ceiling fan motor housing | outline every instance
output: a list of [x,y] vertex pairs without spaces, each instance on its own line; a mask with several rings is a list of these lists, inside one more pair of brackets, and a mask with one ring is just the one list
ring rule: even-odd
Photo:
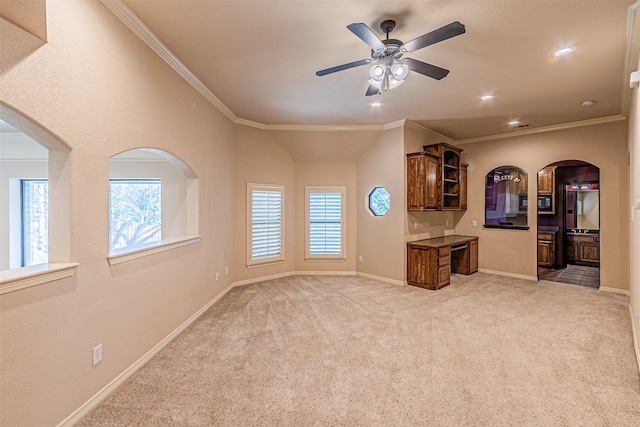
[[372,59],[377,60],[382,59],[388,57],[398,59],[405,53],[402,48],[403,42],[399,40],[395,39],[389,39],[385,40],[381,40],[385,47],[384,49],[378,49],[372,50],[371,57],[372,55]]

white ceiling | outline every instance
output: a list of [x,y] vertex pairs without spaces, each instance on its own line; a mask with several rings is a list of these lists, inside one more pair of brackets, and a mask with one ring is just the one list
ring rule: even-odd
[[[622,115],[622,93],[629,80],[624,74],[628,8],[633,0],[582,1],[393,1],[265,1],[123,0],[125,4],[208,89],[239,118],[267,125],[380,125],[407,118],[457,141],[517,131],[506,123],[517,118],[531,129]],[[450,70],[450,75],[439,81],[412,72],[401,87],[373,97],[365,97],[369,67],[363,66],[320,77],[314,75],[319,70],[370,57],[370,48],[346,28],[347,24],[363,22],[383,38],[378,24],[385,19],[394,19],[398,24],[391,36],[405,42],[454,21],[466,25],[466,33],[406,55]],[[567,57],[553,57],[554,50],[565,45],[575,46],[576,51]],[[491,102],[480,102],[479,97],[488,92],[497,97]],[[586,100],[595,100],[590,108],[579,105]],[[379,108],[370,106],[373,100],[381,101]]]

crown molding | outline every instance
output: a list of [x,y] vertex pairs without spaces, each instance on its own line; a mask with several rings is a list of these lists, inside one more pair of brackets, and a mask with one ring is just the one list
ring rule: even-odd
[[625,120],[630,107],[632,93],[626,82],[631,71],[635,71],[640,53],[640,0],[629,7],[628,12],[624,86],[622,97],[622,115],[600,118],[545,127],[459,140],[454,139],[439,133],[412,121],[404,119],[380,125],[305,125],[265,124],[238,117],[203,84],[154,34],[121,0],[100,0],[104,5],[159,56],[213,105],[235,124],[251,127],[262,130],[301,131],[382,131],[405,126],[424,133],[428,133],[453,144],[465,144],[513,137],[532,134]]
[[235,118],[237,119],[233,122],[239,125],[250,127],[262,130],[266,130],[267,129],[267,125],[257,122],[246,119],[240,118]]
[[102,3],[161,58],[202,95],[212,104],[216,107],[228,118],[235,123],[240,119],[224,104],[179,60],[155,35],[121,0],[101,0]]
[[453,143],[457,143],[457,141],[448,136],[444,135],[413,121],[407,120],[406,123],[406,127],[419,131],[423,133],[427,133],[435,136],[438,138],[443,139],[448,142]]
[[623,70],[623,86],[621,110],[624,117],[628,116],[630,109],[632,97],[632,90],[629,86],[629,76],[637,68],[640,55],[640,1],[638,1],[628,8],[625,56],[625,61]]
[[318,132],[329,131],[380,131],[385,130],[385,125],[294,125],[276,124],[274,125],[266,125],[264,129],[275,131],[314,131]]
[[614,122],[627,120],[625,116],[619,115],[605,117],[573,122],[537,128],[492,135],[455,141],[456,144],[466,144],[478,142],[502,139],[534,134],[568,129],[588,126]]

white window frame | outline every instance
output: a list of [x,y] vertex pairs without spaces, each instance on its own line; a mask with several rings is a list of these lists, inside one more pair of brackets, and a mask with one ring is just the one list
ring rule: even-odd
[[[342,260],[346,259],[346,186],[305,186],[305,260]],[[310,240],[311,236],[310,205],[310,198],[312,193],[340,193],[341,197],[341,229],[340,254],[311,254],[311,244]]]
[[[120,248],[112,247],[113,243],[111,240],[115,221],[113,217],[114,212],[112,186],[120,184],[139,185],[151,184],[152,185],[158,185],[160,189],[160,194],[162,195],[162,178],[109,178],[109,253],[112,255],[126,252],[130,252],[149,247],[158,246],[162,241],[162,216],[160,213],[160,223],[157,237],[145,243],[140,243]],[[160,197],[159,204],[160,211],[162,214],[162,197]]]
[[[259,266],[284,262],[285,258],[285,186],[276,184],[247,183],[247,246],[246,265],[249,267]],[[254,208],[253,203],[253,194],[258,191],[263,192],[271,192],[280,193],[280,240],[279,253],[269,256],[257,258],[253,258],[253,212]]]

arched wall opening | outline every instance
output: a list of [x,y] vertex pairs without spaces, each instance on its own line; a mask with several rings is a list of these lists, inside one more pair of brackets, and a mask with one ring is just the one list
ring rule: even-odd
[[568,159],[549,164],[538,172],[537,183],[537,200],[538,248],[537,253],[538,279],[597,288],[600,286],[600,241],[601,237],[600,220],[600,168],[590,163],[580,160]]
[[188,240],[198,235],[198,179],[192,169],[184,162],[172,154],[162,150],[153,148],[137,148],[114,155],[109,160],[110,213],[109,244],[110,263],[114,262],[112,257],[177,241]]
[[[0,119],[3,124],[0,133],[0,161],[3,165],[1,169],[0,196],[2,200],[0,216],[0,271],[17,270],[34,263],[43,264],[69,263],[71,255],[70,240],[70,174],[68,159],[71,148],[38,124],[21,114],[0,103]],[[21,182],[29,179],[38,180],[46,183],[46,211],[46,242],[40,241],[40,256],[31,263],[24,261],[21,224],[24,218],[21,205]]]

